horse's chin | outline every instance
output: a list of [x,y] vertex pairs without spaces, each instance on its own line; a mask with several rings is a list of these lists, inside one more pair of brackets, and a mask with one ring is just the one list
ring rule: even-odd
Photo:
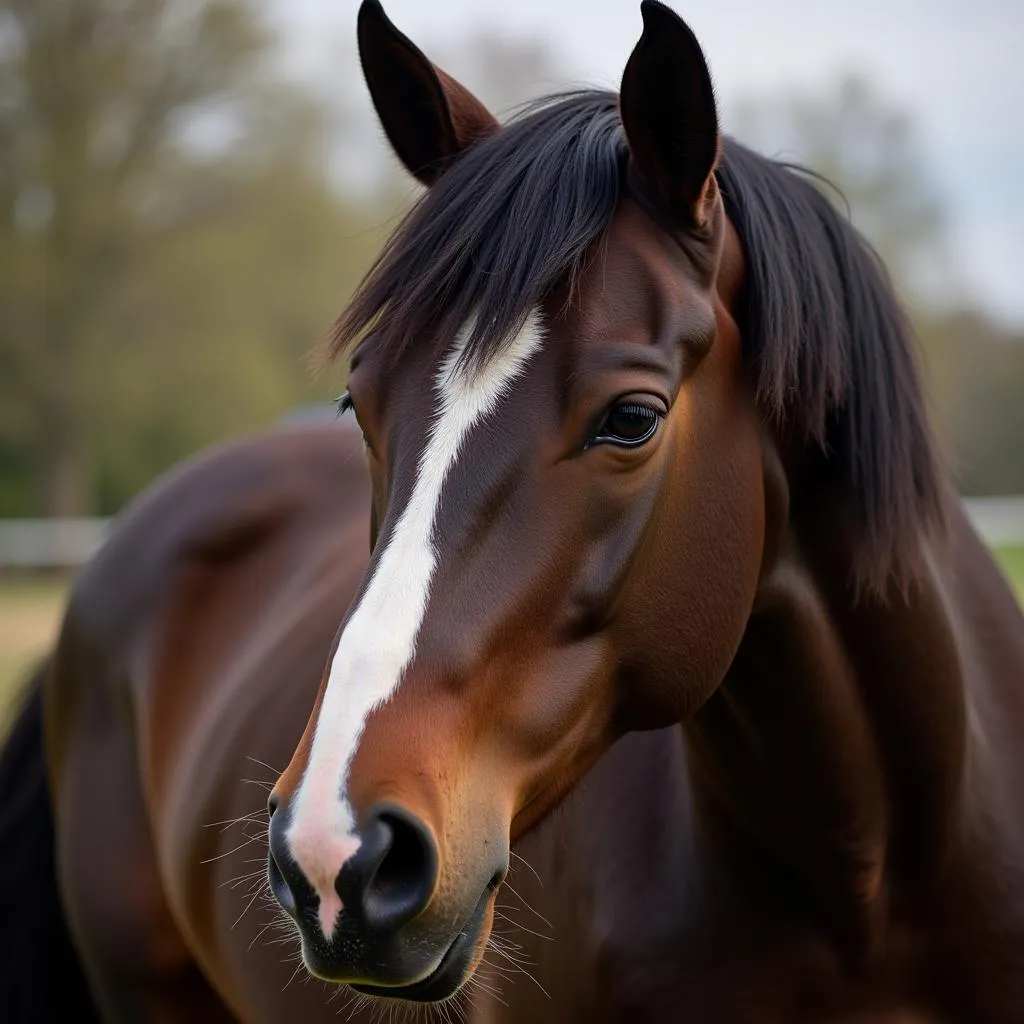
[[325,981],[343,982],[355,992],[379,999],[423,1003],[443,1002],[453,997],[472,976],[482,957],[491,925],[493,901],[496,885],[489,885],[482,894],[476,906],[437,961],[436,965],[422,977],[405,984],[398,983],[378,984],[368,980],[340,977],[326,965],[309,961],[304,948],[304,959],[311,974]]

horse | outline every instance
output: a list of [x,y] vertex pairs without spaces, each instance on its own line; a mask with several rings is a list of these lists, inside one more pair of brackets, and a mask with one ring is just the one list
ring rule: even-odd
[[400,162],[426,187],[330,333],[329,351],[350,361],[344,417],[237,442],[184,465],[131,505],[74,588],[55,650],[42,668],[1,764],[5,1003],[26,1020],[185,1021],[332,1021],[335,1017],[538,1022],[696,1021],[729,1024],[1010,1024],[1024,1006],[1024,619],[956,497],[928,419],[912,337],[881,262],[812,177],[757,155],[721,133],[708,64],[692,31],[671,9],[650,0],[618,93],[587,91],[550,97],[502,123],[365,0],[357,16],[360,62],[384,132]]

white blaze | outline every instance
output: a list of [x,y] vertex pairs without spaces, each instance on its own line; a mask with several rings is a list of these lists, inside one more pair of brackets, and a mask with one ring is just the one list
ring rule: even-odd
[[347,774],[369,714],[392,698],[414,653],[438,556],[433,543],[434,524],[444,484],[473,425],[491,412],[541,343],[542,333],[537,313],[533,313],[516,336],[481,368],[469,372],[455,367],[469,329],[464,327],[434,380],[439,405],[411,496],[393,530],[361,600],[348,621],[333,658],[304,776],[295,796],[288,839],[291,854],[320,898],[319,917],[324,934],[329,937],[341,908],[334,882],[344,862],[358,849],[354,815],[346,797]]

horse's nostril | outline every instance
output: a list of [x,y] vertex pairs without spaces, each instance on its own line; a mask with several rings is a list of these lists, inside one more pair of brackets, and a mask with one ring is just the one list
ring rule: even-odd
[[369,885],[367,894],[376,899],[392,902],[400,901],[412,895],[411,890],[420,890],[427,881],[432,885],[432,852],[432,845],[421,826],[417,827],[393,813],[380,814],[381,821],[391,830],[391,844],[379,865]]
[[351,912],[360,913],[369,929],[379,932],[394,931],[423,911],[432,898],[438,874],[438,859],[433,837],[425,825],[412,815],[398,808],[377,808],[361,831],[361,847],[346,864],[339,875],[336,887],[344,905]]
[[268,815],[271,819],[278,809],[280,804],[280,800],[276,793],[272,793],[268,800]]

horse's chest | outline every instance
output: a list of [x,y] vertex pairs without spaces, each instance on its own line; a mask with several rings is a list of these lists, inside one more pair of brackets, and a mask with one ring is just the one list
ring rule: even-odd
[[861,1012],[830,1017],[815,1024],[948,1024],[947,1020],[925,1011],[892,1009],[875,1011]]
[[740,930],[716,929],[705,921],[672,933],[657,927],[657,914],[649,914],[650,930],[645,933],[634,915],[623,915],[622,926],[596,936],[578,923],[574,934],[556,927],[552,941],[524,942],[523,961],[531,978],[521,976],[503,994],[509,1008],[488,1020],[604,1024],[640,1021],[650,1024],[908,1024],[1013,1024],[1021,1019],[1018,1006],[1024,1005],[1024,986],[1016,1002],[1006,990],[1007,979],[988,972],[970,949],[952,963],[922,933],[894,936],[889,947],[870,963],[852,967],[837,954],[835,946],[810,930],[782,929],[773,936],[770,927],[759,940]]
[[[932,902],[914,903],[913,916],[869,920],[871,953],[858,957],[838,935],[851,933],[800,900],[786,898],[790,890],[753,872],[741,877],[702,857],[686,829],[669,824],[689,821],[686,790],[673,768],[673,739],[658,733],[631,737],[617,746],[567,802],[562,815],[520,844],[502,928],[522,946],[522,958],[535,982],[517,976],[514,988],[501,984],[511,1009],[500,1021],[675,1022],[718,1024],[1018,1024],[1024,1017],[1024,894],[996,870],[998,864],[1020,863],[1019,851],[973,851],[959,870],[950,870]],[[617,784],[651,762],[647,786]],[[910,906],[907,900],[888,903],[887,908]],[[645,792],[659,792],[659,801],[645,799]]]
[[[603,1021],[714,1022],[721,1024],[1004,1024],[1023,1021],[1024,982],[993,966],[993,957],[982,955],[981,948],[962,949],[959,956],[949,956],[949,947],[934,948],[926,935],[902,936],[870,962],[852,965],[837,954],[834,944],[816,936],[780,936],[776,942],[748,943],[738,934],[702,944],[689,935],[673,946],[620,948],[614,958],[605,958],[598,976],[603,995]],[[592,1018],[563,1014],[562,1020]]]

